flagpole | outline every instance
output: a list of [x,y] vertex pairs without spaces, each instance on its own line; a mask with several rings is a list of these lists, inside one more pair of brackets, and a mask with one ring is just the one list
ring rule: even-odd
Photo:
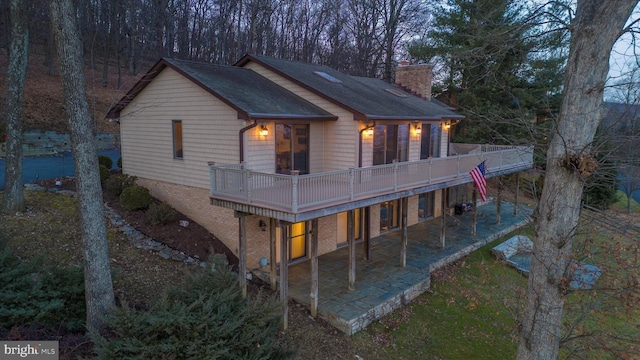
[[472,229],[471,233],[474,237],[476,235],[477,219],[477,192],[475,188],[474,187],[472,194]]

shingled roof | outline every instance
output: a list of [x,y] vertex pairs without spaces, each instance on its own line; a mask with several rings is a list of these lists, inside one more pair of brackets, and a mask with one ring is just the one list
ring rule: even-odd
[[460,119],[464,116],[455,113],[449,108],[438,103],[425,100],[404,91],[392,84],[387,83],[379,79],[351,76],[344,74],[326,66],[278,59],[259,55],[246,55],[234,65],[243,66],[252,61],[256,62],[309,90],[342,107],[349,109],[354,115],[354,120],[431,120]]
[[239,67],[216,65],[207,63],[161,58],[118,103],[109,110],[106,118],[119,118],[121,110],[155,78],[165,67],[170,67],[237,111],[239,119],[296,119],[319,120],[337,120],[337,117],[272,82],[253,71]]

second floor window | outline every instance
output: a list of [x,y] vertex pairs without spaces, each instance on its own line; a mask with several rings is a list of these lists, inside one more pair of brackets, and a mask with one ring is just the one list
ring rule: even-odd
[[373,150],[373,165],[389,164],[396,160],[401,162],[408,160],[409,126],[410,125],[376,125],[374,129]]
[[299,170],[301,174],[309,174],[309,126],[305,124],[296,124],[292,125],[286,124],[275,124],[276,159],[276,173],[286,174],[290,174],[292,170]]
[[426,159],[430,157],[440,157],[441,140],[442,136],[442,131],[439,124],[422,123],[421,144],[421,148],[420,159]]

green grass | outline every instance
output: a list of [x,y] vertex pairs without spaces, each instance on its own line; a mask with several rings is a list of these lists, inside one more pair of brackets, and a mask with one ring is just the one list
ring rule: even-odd
[[374,341],[385,345],[380,352],[381,358],[398,359],[494,359],[505,358],[505,354],[515,354],[517,343],[517,331],[515,324],[521,297],[526,286],[526,277],[495,259],[489,250],[498,242],[480,249],[461,261],[455,266],[449,267],[433,275],[430,291],[420,296],[407,307],[402,309],[374,324],[360,334],[354,335],[355,341]]
[[[367,354],[366,359],[491,359],[515,358],[518,338],[517,320],[522,311],[527,283],[526,277],[493,257],[490,249],[511,235],[481,248],[456,264],[432,275],[431,289],[407,306],[373,324],[353,337],[357,347],[372,341],[378,344],[375,354]],[[632,282],[640,277],[637,262],[639,254],[637,243],[588,224],[576,238],[575,243],[582,261],[595,264],[605,271],[596,283],[597,289],[593,291],[571,291],[566,298],[564,329],[566,335],[570,328],[575,339],[562,344],[561,358],[571,357],[607,359],[622,358],[639,353],[638,345],[625,340],[640,338],[640,310],[636,305],[640,299],[638,284]],[[532,236],[531,228],[516,232]],[[587,246],[580,246],[585,240]]]
[[[628,199],[626,195],[623,191],[619,190],[618,190],[616,194],[617,198],[618,196],[618,201],[612,205],[611,204],[611,208],[620,210],[627,211],[627,199]],[[638,202],[633,199],[631,199],[631,213],[636,213],[640,212],[640,205]]]

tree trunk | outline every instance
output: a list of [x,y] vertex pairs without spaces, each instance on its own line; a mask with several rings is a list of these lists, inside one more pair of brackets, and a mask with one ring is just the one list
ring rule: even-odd
[[82,46],[76,30],[74,10],[71,0],[51,0],[51,14],[57,46],[57,52],[61,70],[66,109],[69,121],[77,184],[78,201],[81,218],[84,255],[84,267],[87,322],[86,326],[88,333],[102,331],[104,317],[115,305],[113,289],[109,264],[108,244],[98,163],[97,151],[94,139],[94,130],[87,99],[84,71],[82,64]]
[[10,0],[11,34],[7,80],[6,100],[7,108],[7,135],[5,181],[5,189],[2,204],[2,213],[12,213],[24,210],[24,194],[23,167],[22,162],[23,154],[22,147],[24,106],[24,82],[26,74],[28,59],[28,32],[25,1],[20,0]]
[[597,127],[603,115],[602,106],[604,87],[609,68],[609,57],[613,44],[621,34],[624,26],[638,0],[603,1],[599,0],[578,0],[576,14],[571,24],[571,42],[568,62],[565,71],[564,92],[556,131],[547,153],[547,168],[542,195],[536,213],[534,248],[528,282],[526,307],[521,328],[517,355],[518,359],[557,359],[561,335],[561,323],[565,294],[570,281],[571,272],[568,265],[572,254],[572,243],[579,216],[584,179],[595,170],[592,166],[596,164],[591,145]]

